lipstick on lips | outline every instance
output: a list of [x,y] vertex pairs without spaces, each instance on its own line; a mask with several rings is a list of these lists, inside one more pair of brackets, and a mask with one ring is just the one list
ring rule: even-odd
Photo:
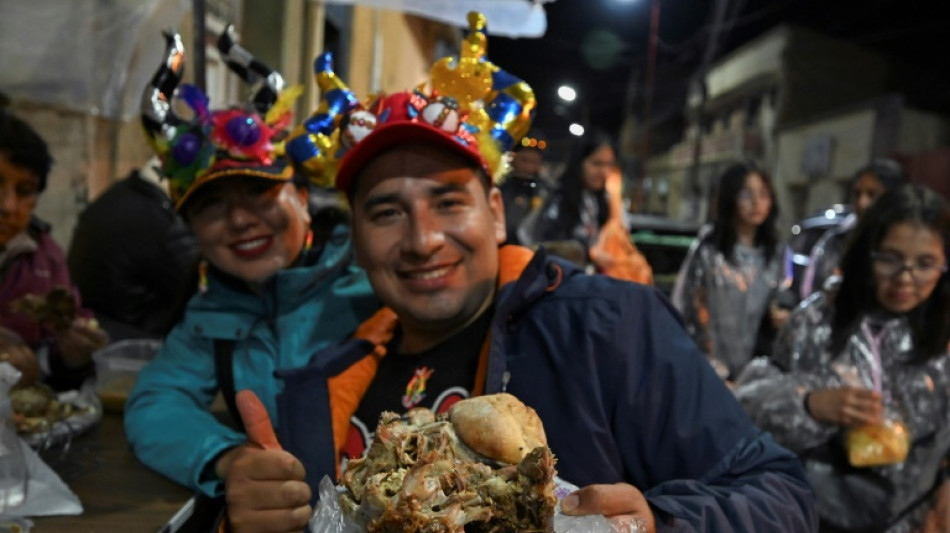
[[273,240],[273,236],[260,236],[251,238],[239,240],[230,245],[230,249],[239,257],[251,259],[259,256],[268,250]]

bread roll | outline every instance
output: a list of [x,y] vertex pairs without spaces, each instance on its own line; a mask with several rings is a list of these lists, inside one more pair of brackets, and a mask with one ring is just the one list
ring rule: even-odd
[[540,419],[535,411],[510,394],[503,393],[461,400],[449,409],[449,419],[461,440],[471,449],[484,456],[497,461],[513,464],[519,463],[526,455],[536,448],[547,446],[546,436]]

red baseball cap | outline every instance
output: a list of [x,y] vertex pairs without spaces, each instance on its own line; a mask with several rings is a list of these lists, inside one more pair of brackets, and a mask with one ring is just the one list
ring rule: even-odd
[[393,147],[413,143],[428,144],[448,150],[459,155],[484,171],[489,179],[493,180],[494,170],[479,147],[479,139],[463,121],[454,100],[450,98],[428,98],[417,92],[401,92],[377,100],[369,109],[369,116],[360,116],[358,124],[352,117],[346,117],[340,127],[342,144],[349,147],[340,161],[336,178],[336,187],[347,195],[352,197],[355,179],[374,157]]

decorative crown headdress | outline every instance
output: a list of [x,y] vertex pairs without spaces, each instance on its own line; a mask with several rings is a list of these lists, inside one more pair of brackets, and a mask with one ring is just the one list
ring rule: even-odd
[[429,93],[425,92],[425,83],[411,91],[373,98],[361,104],[354,94],[332,71],[332,56],[326,53],[317,58],[314,64],[316,80],[322,92],[322,100],[316,111],[290,134],[286,143],[287,154],[297,167],[319,185],[328,186],[335,184],[340,190],[349,191],[352,178],[371,155],[379,150],[412,137],[434,142],[458,151],[477,163],[492,180],[500,164],[502,153],[509,150],[528,132],[536,107],[534,93],[528,84],[489,61],[487,55],[486,19],[481,13],[473,12],[468,14],[469,32],[464,41],[457,64],[451,56],[437,61],[430,70]]
[[[254,87],[249,103],[244,106],[210,111],[208,96],[197,87],[187,84],[178,89],[184,70],[184,47],[178,33],[165,31],[166,47],[163,62],[145,89],[141,104],[141,116],[146,135],[152,147],[162,160],[162,171],[169,181],[171,195],[179,209],[197,188],[215,179],[230,175],[244,175],[284,181],[291,179],[292,169],[283,159],[283,144],[278,142],[291,120],[290,104],[303,90],[298,86],[287,88],[280,74],[259,61],[233,40],[233,26],[229,25],[217,40],[217,47],[230,69]],[[172,110],[172,98],[178,96],[193,112],[193,117],[187,121]]]

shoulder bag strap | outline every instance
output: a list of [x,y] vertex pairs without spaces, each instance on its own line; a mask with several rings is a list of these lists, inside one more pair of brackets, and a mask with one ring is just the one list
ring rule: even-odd
[[245,432],[241,418],[236,406],[235,394],[236,395],[233,371],[233,354],[235,347],[235,341],[231,340],[214,339],[214,348],[215,370],[217,381],[225,402],[236,428],[243,432]]

